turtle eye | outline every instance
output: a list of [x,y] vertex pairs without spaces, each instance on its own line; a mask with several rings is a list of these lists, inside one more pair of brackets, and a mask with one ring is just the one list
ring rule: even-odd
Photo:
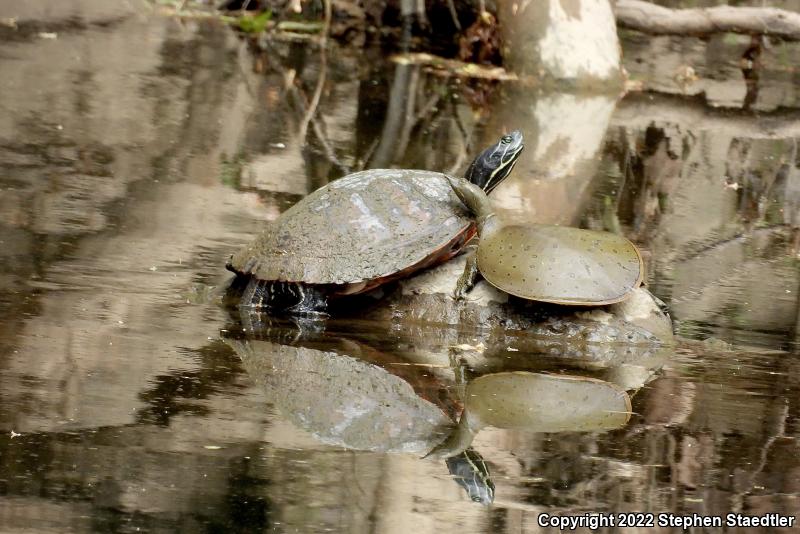
[[503,144],[507,144],[511,143],[513,139],[512,138],[510,135],[506,135],[501,138],[501,143]]

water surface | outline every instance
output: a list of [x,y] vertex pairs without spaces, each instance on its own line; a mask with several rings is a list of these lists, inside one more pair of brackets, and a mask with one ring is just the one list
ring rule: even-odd
[[[618,102],[608,96],[533,92],[510,86],[460,82],[390,61],[378,50],[319,49],[277,41],[256,52],[219,23],[163,18],[118,4],[87,1],[66,4],[34,3],[0,7],[0,17],[19,17],[18,29],[0,28],[0,356],[0,530],[12,532],[255,531],[302,532],[536,532],[539,513],[630,512],[798,514],[798,388],[798,195],[800,191],[798,99],[784,72],[766,84],[758,114],[716,108],[696,99],[635,93]],[[475,328],[408,327],[360,316],[331,321],[325,332],[267,320],[253,333],[254,320],[220,306],[217,288],[225,284],[224,259],[282,211],[316,188],[357,169],[393,166],[461,172],[478,150],[510,127],[524,130],[528,146],[514,174],[493,196],[504,218],[620,231],[641,245],[649,260],[648,287],[668,305],[679,338],[675,349],[630,352],[622,358],[563,358],[559,348],[541,355],[509,345],[484,347]],[[471,447],[488,465],[495,490],[493,505],[477,504],[455,480],[442,457],[421,458],[448,435],[465,405],[465,392],[479,375],[528,370],[608,384],[631,398],[633,416],[621,427],[488,425],[475,435]],[[335,414],[349,410],[371,416],[358,432],[347,433]],[[738,92],[725,88],[719,102],[730,106]]]

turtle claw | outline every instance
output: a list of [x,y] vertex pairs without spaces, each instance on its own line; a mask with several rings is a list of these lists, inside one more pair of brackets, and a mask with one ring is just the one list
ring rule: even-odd
[[453,294],[453,298],[458,301],[465,299],[468,292],[472,289],[476,282],[479,274],[476,255],[474,249],[466,254],[468,254],[464,270],[458,280]]
[[458,301],[465,300],[468,292],[470,288],[467,287],[467,284],[461,284],[461,277],[453,293],[453,298]]
[[286,308],[285,311],[293,315],[298,315],[317,320],[327,319],[330,315],[326,312],[327,306],[327,300],[324,294],[312,286],[297,285],[296,288],[299,295],[298,301],[293,305]]

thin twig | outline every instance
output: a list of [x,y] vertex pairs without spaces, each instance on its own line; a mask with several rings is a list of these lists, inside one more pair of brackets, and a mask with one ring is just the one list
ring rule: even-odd
[[[349,167],[342,163],[336,155],[331,144],[326,137],[324,123],[320,117],[315,114],[311,116],[310,123],[312,130],[316,136],[322,148],[322,152],[330,162],[341,170],[345,175],[350,173]],[[301,89],[293,84],[290,88],[290,93],[296,102],[298,108],[308,108],[308,104],[305,95]]]
[[448,174],[455,174],[462,166],[467,157],[467,155],[470,151],[470,147],[472,143],[472,135],[466,131],[461,121],[455,101],[450,101],[453,112],[454,121],[457,127],[457,129],[461,134],[461,138],[463,146],[462,150],[459,152],[455,162],[450,168]]
[[421,108],[416,114],[413,119],[415,124],[421,120],[426,117],[435,109],[441,98],[441,96],[435,93]]
[[381,137],[376,137],[365,152],[358,165],[359,170],[363,170],[370,159],[375,150],[379,143]]
[[317,82],[313,96],[300,127],[298,134],[300,139],[305,139],[309,124],[312,120],[317,110],[326,79],[327,69],[327,51],[324,46],[320,48],[320,70]]
[[311,124],[318,141],[322,147],[324,153],[328,160],[340,169],[345,174],[349,174],[351,170],[348,166],[341,162],[336,155],[331,144],[327,139],[324,124],[319,117],[316,116],[312,118]]

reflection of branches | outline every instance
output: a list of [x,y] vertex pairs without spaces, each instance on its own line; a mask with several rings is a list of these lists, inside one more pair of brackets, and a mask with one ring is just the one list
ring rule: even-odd
[[326,47],[320,47],[320,68],[317,82],[314,93],[301,124],[298,135],[301,140],[306,139],[307,129],[309,124],[315,115],[319,104],[322,92],[325,84],[327,71],[327,56]]
[[323,149],[323,152],[328,160],[340,169],[343,174],[348,174],[352,171],[348,166],[339,160],[331,144],[327,138],[325,125],[323,120],[316,118],[312,120],[312,127],[316,137]]
[[322,118],[318,116],[316,112],[319,105],[320,96],[324,82],[324,75],[320,71],[320,79],[323,82],[317,82],[317,88],[314,92],[311,102],[309,102],[299,83],[295,82],[289,85],[289,93],[299,109],[305,109],[303,121],[298,129],[300,139],[305,141],[309,123],[322,149],[322,152],[328,160],[337,167],[345,174],[349,173],[350,169],[340,160],[328,139],[324,122]]
[[364,154],[363,158],[357,163],[357,168],[362,171],[366,166],[367,163],[371,158],[375,150],[379,143],[380,138],[375,138],[370,144]]
[[292,71],[283,73],[287,82],[286,86],[290,97],[293,101],[296,108],[302,111],[303,117],[298,127],[298,138],[305,142],[309,126],[310,126],[322,148],[322,152],[328,160],[346,174],[350,172],[349,168],[339,160],[327,136],[323,119],[317,113],[327,77],[327,51],[323,46],[320,50],[320,69],[314,92],[310,101],[303,90],[301,81],[297,79]]
[[466,159],[467,155],[471,151],[472,139],[472,135],[466,131],[466,129],[462,123],[456,105],[455,101],[451,99],[450,102],[454,121],[461,136],[462,144],[462,148],[459,152],[455,161],[448,171],[449,175],[455,173],[458,169],[462,167]]
[[[687,246],[683,252],[676,255],[669,260],[673,263],[685,262],[716,251],[725,247],[741,244],[746,241],[753,238],[774,239],[780,239],[785,240],[788,230],[788,225],[777,224],[772,226],[754,229],[744,233],[739,233],[731,237],[709,243],[704,243],[697,247],[691,247]],[[771,255],[770,257],[764,258],[760,258],[759,261],[778,260],[782,258],[780,255]]]
[[410,139],[412,129],[415,125],[415,116],[414,112],[416,105],[416,99],[419,80],[419,70],[414,68],[411,72],[411,76],[407,90],[405,105],[403,109],[402,124],[398,137],[398,142],[394,154],[395,158],[405,153]]
[[[369,154],[363,159],[371,167],[386,167],[395,162],[406,154],[413,132],[423,129],[428,131],[431,125],[437,122],[437,117],[444,112],[451,111],[455,123],[464,139],[465,151],[469,144],[469,137],[460,121],[455,105],[448,107],[442,105],[443,93],[439,89],[427,90],[422,86],[419,66],[402,63],[396,63],[394,71],[394,75],[388,99],[386,116],[378,143],[370,147]],[[456,169],[463,166],[464,150],[458,156],[458,160],[452,168]],[[423,102],[417,95],[430,95]]]
[[314,93],[310,104],[301,125],[299,132],[300,139],[305,139],[308,126],[316,112],[326,80],[327,68],[327,41],[330,31],[332,12],[331,0],[324,0],[324,24],[320,42],[320,71]]
[[390,91],[386,117],[380,141],[369,164],[374,167],[386,167],[400,155],[405,153],[411,130],[413,125],[416,90],[419,82],[419,68],[411,65],[397,64],[395,68],[394,77]]
[[447,0],[447,5],[454,25],[456,29],[460,32],[462,29],[455,6],[453,0]]
[[[337,167],[346,175],[350,170],[346,165],[340,161],[327,137],[325,125],[322,118],[317,116],[315,113],[309,114],[309,112],[312,108],[302,90],[297,84],[290,85],[290,93],[296,103],[298,108],[306,108],[306,116],[308,116],[310,124],[315,135],[323,150],[323,153],[328,160]],[[300,138],[305,140],[306,127],[300,126],[304,136]]]
[[800,110],[781,109],[774,112],[754,114],[746,111],[728,108],[714,108],[697,99],[687,99],[682,97],[649,92],[645,94],[629,93],[619,104],[612,118],[612,125],[643,129],[653,122],[663,122],[680,125],[682,129],[694,131],[713,130],[715,135],[724,134],[740,137],[759,138],[777,138],[800,137]]
[[[749,472],[747,478],[749,479],[747,483],[748,488],[743,492],[736,495],[742,499],[752,493],[755,488],[757,476],[763,473],[768,463],[769,455],[773,448],[773,445],[780,439],[785,437],[787,419],[789,418],[789,407],[784,398],[784,405],[779,407],[780,412],[776,422],[777,427],[762,446],[760,451],[758,464]],[[741,502],[738,503],[741,507]]]
[[441,98],[441,97],[438,93],[432,95],[428,100],[413,117],[413,123],[416,124],[423,119],[429,117],[432,112],[436,111],[437,107]]
[[323,119],[317,114],[327,79],[328,58],[327,53],[327,41],[329,36],[332,17],[332,7],[331,0],[324,0],[324,23],[319,42],[319,72],[312,97],[310,101],[303,90],[301,81],[295,78],[293,71],[284,72],[284,77],[287,81],[287,89],[297,109],[302,111],[303,117],[297,129],[299,139],[305,144],[309,126],[310,126],[322,148],[322,152],[328,160],[345,174],[350,172],[349,168],[339,160],[328,138]]

